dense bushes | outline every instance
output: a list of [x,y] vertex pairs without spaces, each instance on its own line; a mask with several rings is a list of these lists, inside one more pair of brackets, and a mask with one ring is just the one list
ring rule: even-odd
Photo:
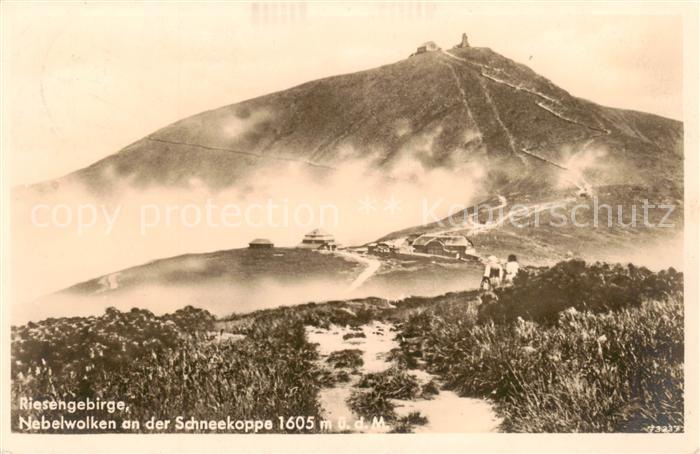
[[393,307],[385,300],[373,297],[342,301],[330,301],[322,303],[310,303],[292,306],[283,306],[271,309],[264,309],[245,314],[233,314],[220,320],[220,325],[225,326],[229,329],[236,331],[245,326],[256,323],[260,320],[273,320],[286,317],[292,317],[301,320],[305,325],[325,329],[333,325],[342,326],[348,326],[356,329],[369,323],[374,320],[379,320],[393,311]]
[[643,300],[659,300],[682,295],[682,274],[672,269],[655,273],[643,267],[614,265],[599,263],[588,265],[582,260],[572,260],[559,263],[550,268],[542,270],[538,269],[522,270],[516,278],[513,286],[497,289],[498,304],[485,305],[482,311],[482,319],[504,320],[511,321],[519,317],[528,320],[551,323],[557,321],[558,313],[570,307],[582,311],[603,312],[633,306],[639,306]]
[[521,432],[589,432],[644,431],[651,425],[683,426],[683,327],[682,274],[673,270],[657,273],[641,268],[567,261],[548,269],[525,269],[511,287],[498,289],[495,301],[479,305],[475,292],[453,293],[434,298],[410,298],[392,305],[373,299],[283,308],[232,317],[218,325],[241,336],[229,337],[212,333],[214,321],[210,313],[189,307],[161,318],[143,309],[123,313],[111,308],[102,316],[53,319],[12,328],[12,357],[13,427],[16,431],[17,416],[34,413],[17,409],[17,397],[25,396],[37,399],[78,400],[86,397],[128,401],[131,419],[187,417],[217,419],[224,417],[265,419],[280,416],[319,416],[318,386],[351,381],[348,372],[362,365],[362,351],[355,349],[332,352],[325,364],[319,364],[317,351],[306,339],[304,325],[325,326],[340,323],[357,327],[376,317],[397,321],[399,348],[390,355],[399,367],[361,376],[347,403],[361,417],[383,416],[402,432],[423,420],[417,416],[398,419],[391,399],[434,395],[439,389],[436,381],[422,387],[402,367],[423,367],[440,378],[439,383],[466,396],[493,398],[503,419],[503,430]]
[[398,367],[393,367],[381,372],[364,374],[360,379],[357,385],[360,388],[372,388],[377,392],[389,398],[396,399],[411,399],[417,396],[420,389],[420,385],[415,377],[406,372],[406,370]]
[[[447,386],[463,395],[493,398],[504,420],[502,429],[519,432],[589,432],[644,431],[651,425],[683,426],[683,304],[675,295],[679,294],[682,275],[671,271],[657,275],[634,267],[621,268],[598,265],[587,267],[579,262],[566,262],[536,276],[527,276],[517,281],[513,287],[500,293],[501,299],[488,307],[488,317],[475,317],[468,302],[433,308],[411,316],[401,327],[401,349],[406,361],[415,363],[417,358],[424,360],[429,371],[440,376]],[[581,285],[602,278],[616,289],[608,290],[604,285],[589,287]],[[602,300],[591,288],[611,299],[612,304]],[[516,301],[522,289],[525,303]]]
[[165,321],[172,321],[183,333],[193,334],[199,332],[204,332],[212,330],[214,326],[215,318],[212,314],[205,310],[193,307],[188,305],[182,309],[178,310],[171,314],[166,314],[160,318]]
[[279,416],[317,416],[319,411],[316,399],[317,383],[313,361],[316,357],[315,348],[306,341],[304,326],[293,318],[258,323],[247,330],[245,339],[235,341],[220,339],[195,329],[209,328],[213,317],[205,311],[190,308],[158,318],[148,311],[134,310],[125,314],[110,308],[102,317],[52,319],[15,328],[12,332],[12,354],[13,428],[17,428],[17,415],[29,416],[30,411],[21,411],[16,407],[18,397],[24,396],[36,399],[73,400],[98,397],[104,400],[124,400],[130,407],[129,419],[145,420],[151,418],[168,419],[180,416],[208,419],[232,418],[275,419]]

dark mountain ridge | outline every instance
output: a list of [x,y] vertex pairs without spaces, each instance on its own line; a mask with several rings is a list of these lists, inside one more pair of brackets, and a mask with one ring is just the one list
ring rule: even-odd
[[162,186],[186,187],[196,180],[215,190],[242,183],[259,169],[298,163],[321,175],[358,159],[391,175],[405,161],[417,162],[425,169],[441,168],[456,172],[475,162],[485,166],[489,176],[485,194],[513,185],[534,190],[548,190],[559,171],[543,160],[561,164],[568,158],[594,149],[605,151],[587,171],[593,178],[592,184],[633,184],[651,187],[670,187],[682,195],[683,128],[680,122],[650,114],[601,106],[573,96],[527,67],[485,48],[470,47],[423,53],[379,68],[316,80],[289,89],[197,114],[165,127],[90,166],[34,188],[55,190],[65,183],[78,182],[97,192],[117,191],[121,182],[138,187]]

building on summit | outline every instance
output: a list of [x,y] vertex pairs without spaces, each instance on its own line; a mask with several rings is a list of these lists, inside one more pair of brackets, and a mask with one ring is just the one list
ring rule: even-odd
[[416,55],[428,52],[433,52],[441,50],[439,46],[434,42],[432,41],[428,41],[417,47],[417,49],[414,55]]

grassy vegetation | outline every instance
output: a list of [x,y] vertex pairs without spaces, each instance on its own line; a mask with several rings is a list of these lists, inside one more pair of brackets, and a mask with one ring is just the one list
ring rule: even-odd
[[[382,372],[361,375],[347,403],[353,411],[366,418],[381,417],[392,422],[394,431],[406,432],[423,420],[416,415],[398,418],[392,399],[430,398],[439,392],[438,380],[421,385],[406,369],[423,368],[438,377],[443,386],[465,396],[490,398],[503,420],[502,430],[518,432],[594,432],[643,431],[650,425],[683,425],[683,324],[682,275],[672,270],[656,273],[632,266],[624,267],[568,261],[549,268],[525,269],[513,286],[497,290],[493,299],[479,298],[477,292],[452,293],[433,298],[410,298],[392,302],[374,298],[285,307],[215,320],[208,312],[190,307],[162,317],[137,308],[125,313],[109,308],[103,316],[51,319],[12,328],[12,359],[13,427],[16,431],[17,415],[39,414],[17,409],[17,396],[27,396],[35,399],[76,400],[87,398],[124,399],[131,406],[130,419],[170,419],[180,414],[201,419],[237,418],[273,419],[279,416],[321,416],[317,395],[319,388],[351,380],[349,373],[362,367],[362,350],[349,349],[332,352],[324,363],[319,361],[316,345],[308,343],[305,327],[329,328],[334,325],[360,327],[375,319],[395,324],[400,348],[391,352],[392,367]],[[241,335],[242,339],[216,334],[220,330]]]
[[[303,324],[295,319],[280,319],[257,324],[246,331],[244,340],[232,342],[220,341],[192,328],[209,328],[213,319],[206,311],[191,309],[158,318],[148,311],[136,309],[126,313],[110,309],[101,317],[50,319],[37,324],[33,323],[12,329],[12,391],[14,396],[29,396],[36,399],[75,400],[87,398],[124,399],[130,407],[129,419],[146,420],[151,417],[170,419],[180,415],[197,419],[219,419],[229,417],[240,419],[275,419],[279,416],[319,416],[314,364],[317,354],[314,347],[306,341]],[[13,422],[16,431],[17,415],[27,416],[33,412],[18,409],[13,399]]]
[[392,367],[384,371],[377,373],[364,374],[360,379],[357,385],[360,388],[371,388],[375,391],[389,398],[398,399],[411,399],[416,397],[420,390],[420,386],[416,378],[408,373],[405,369],[397,367]]
[[330,364],[335,368],[342,368],[357,369],[363,365],[362,350],[356,349],[346,349],[337,351],[331,353],[326,360]]
[[[498,411],[504,418],[503,430],[519,432],[590,432],[643,431],[649,425],[683,425],[683,311],[680,274],[670,271],[657,274],[634,268],[617,268],[568,262],[537,274],[519,279],[514,287],[497,292],[500,299],[477,309],[473,301],[440,305],[410,316],[401,327],[401,347],[406,364],[424,360],[427,370],[440,376],[448,387],[465,396],[490,397],[496,402]],[[601,273],[608,279],[608,288],[597,287]],[[596,299],[596,291],[605,292],[609,299]]]
[[347,370],[341,369],[331,369],[324,367],[318,367],[316,373],[315,378],[320,387],[329,388],[336,386],[339,383],[348,383],[351,379],[350,375]]
[[399,399],[406,400],[418,397],[421,388],[416,378],[408,373],[404,368],[393,367],[383,372],[364,374],[359,381],[347,402],[351,409],[359,416],[369,420],[381,417],[392,426],[391,433],[411,433],[416,425],[424,425],[428,423],[428,418],[415,411],[401,418],[396,414],[393,399]]
[[413,432],[413,428],[416,426],[428,424],[428,419],[419,412],[418,411],[414,411],[405,416],[398,418],[395,422],[391,432],[394,433],[409,433]]
[[351,409],[359,416],[369,420],[373,418],[384,418],[385,421],[390,422],[397,420],[397,416],[394,410],[395,406],[387,395],[383,392],[372,389],[368,391],[355,390],[351,394],[347,402]]
[[420,397],[424,399],[432,399],[435,395],[439,394],[439,386],[437,382],[433,379],[422,386],[421,390]]
[[343,340],[353,339],[360,338],[366,338],[366,336],[363,332],[359,331],[361,332],[352,332],[344,334],[342,337]]
[[361,299],[341,301],[330,301],[322,303],[313,302],[294,306],[282,306],[277,308],[259,310],[243,314],[232,314],[217,321],[217,327],[232,332],[243,332],[251,326],[265,320],[275,320],[279,318],[292,318],[300,320],[304,325],[325,329],[329,329],[332,325],[347,326],[354,328],[359,328],[374,320],[382,319],[392,316],[396,312],[387,301],[379,298],[370,297]]
[[631,307],[638,307],[645,300],[665,300],[673,296],[681,296],[683,275],[672,268],[655,274],[644,267],[613,265],[598,263],[588,265],[579,259],[561,262],[550,268],[535,268],[525,269],[516,277],[515,286],[498,289],[498,304],[489,305],[481,312],[482,318],[493,319],[497,321],[512,321],[518,318],[529,319],[548,324],[555,323],[561,310],[573,308],[579,311],[589,311],[597,313]]

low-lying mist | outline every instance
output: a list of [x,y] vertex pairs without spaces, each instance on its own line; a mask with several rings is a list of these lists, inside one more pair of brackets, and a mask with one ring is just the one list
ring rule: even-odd
[[250,285],[244,283],[189,285],[147,285],[124,291],[109,292],[99,295],[54,294],[28,303],[17,304],[12,310],[12,322],[16,324],[39,320],[49,317],[100,315],[109,307],[114,307],[122,311],[127,311],[134,307],[147,309],[157,314],[171,313],[188,305],[205,309],[218,316],[288,305],[292,305],[312,301],[319,301],[335,298],[346,298],[348,294],[347,287],[333,281],[309,279],[295,284],[288,282],[282,283],[270,279]]
[[260,168],[246,179],[227,189],[212,191],[204,182],[193,179],[187,188],[150,187],[138,190],[125,179],[109,197],[97,196],[78,184],[64,185],[49,194],[24,191],[14,198],[12,208],[12,294],[15,300],[28,301],[85,280],[157,259],[177,255],[244,247],[254,238],[268,238],[277,246],[294,247],[311,230],[320,227],[333,234],[338,242],[345,245],[360,245],[385,235],[389,232],[435,220],[425,216],[444,217],[458,205],[465,206],[478,193],[483,172],[481,166],[472,164],[454,168],[429,168],[418,164],[409,152],[406,159],[395,162],[390,170],[376,168],[374,159],[349,160],[336,170],[324,172],[301,162],[278,163]]
[[121,311],[127,311],[136,307],[150,310],[158,315],[173,312],[188,305],[208,310],[218,318],[235,313],[246,313],[257,310],[297,304],[373,296],[394,300],[410,296],[435,296],[446,292],[478,287],[480,273],[461,268],[445,272],[439,280],[431,273],[393,277],[389,279],[380,277],[371,279],[363,286],[353,291],[345,280],[305,278],[295,282],[266,278],[252,282],[211,282],[183,285],[142,285],[127,289],[82,295],[65,292],[49,295],[32,301],[14,304],[11,309],[11,322],[15,325],[52,317],[87,316],[103,314],[106,308],[114,307]]
[[625,247],[621,250],[617,250],[596,259],[613,263],[620,263],[625,265],[629,263],[639,266],[644,266],[653,271],[658,271],[672,267],[680,271],[684,271],[684,244],[683,233],[681,231],[671,238],[661,238],[654,242]]

